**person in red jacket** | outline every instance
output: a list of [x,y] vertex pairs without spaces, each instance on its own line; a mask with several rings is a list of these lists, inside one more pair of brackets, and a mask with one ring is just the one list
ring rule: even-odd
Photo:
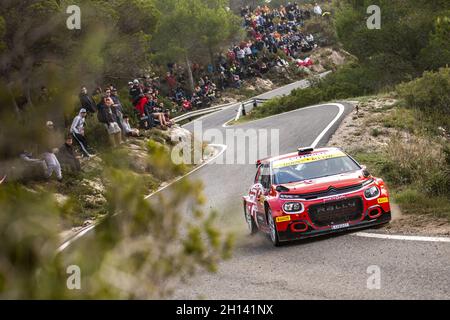
[[188,99],[184,98],[182,102],[182,107],[184,111],[188,111],[192,110],[192,105],[190,101]]
[[145,112],[144,108],[145,106],[148,102],[148,97],[145,95],[139,99],[135,107],[135,109],[140,113],[138,114],[142,117],[145,116]]

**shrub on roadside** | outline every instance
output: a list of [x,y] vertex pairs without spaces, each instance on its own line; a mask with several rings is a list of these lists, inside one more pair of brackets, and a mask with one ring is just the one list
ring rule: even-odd
[[429,114],[432,113],[439,113],[443,115],[448,115],[450,112],[450,68],[442,68],[437,72],[425,72],[422,77],[407,83],[403,83],[397,86],[397,91],[400,97],[404,99],[409,107],[419,109]]
[[294,89],[290,95],[270,100],[263,105],[252,112],[251,118],[256,119],[296,109],[326,101],[338,99],[343,99],[356,96],[366,95],[374,92],[375,81],[371,74],[364,68],[357,64],[350,64],[343,67],[336,72],[319,81],[311,80],[311,87],[304,89]]
[[441,146],[437,145],[431,145],[425,140],[413,138],[406,142],[397,137],[393,137],[386,149],[386,160],[381,168],[381,174],[396,186],[409,185],[414,185],[420,190],[426,194],[434,196],[450,196],[450,177],[448,164],[446,164],[445,155]]

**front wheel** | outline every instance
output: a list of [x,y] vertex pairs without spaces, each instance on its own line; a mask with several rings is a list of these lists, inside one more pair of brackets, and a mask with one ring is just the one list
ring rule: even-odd
[[270,239],[273,245],[277,247],[280,246],[280,243],[277,230],[276,229],[276,225],[270,208],[269,207],[267,212],[268,218],[267,216],[268,220],[270,232],[269,235],[270,235]]
[[258,230],[255,222],[252,216],[248,211],[247,206],[248,205],[244,204],[244,215],[250,235],[251,235],[255,234]]

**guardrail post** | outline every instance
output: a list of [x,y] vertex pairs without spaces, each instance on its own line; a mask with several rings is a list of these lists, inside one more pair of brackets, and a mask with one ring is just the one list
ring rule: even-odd
[[254,99],[253,106],[255,109],[257,106],[257,101],[258,100]]
[[242,108],[241,113],[242,111],[242,116],[246,116],[245,104],[243,102],[242,104]]

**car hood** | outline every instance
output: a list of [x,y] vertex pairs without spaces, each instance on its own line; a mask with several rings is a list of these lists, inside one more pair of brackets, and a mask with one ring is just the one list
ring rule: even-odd
[[364,176],[363,172],[364,171],[360,170],[358,171],[330,176],[321,178],[296,182],[285,184],[282,185],[290,190],[282,193],[291,194],[313,193],[316,192],[325,191],[331,187],[336,188],[342,188],[350,186],[354,186],[362,183],[370,179],[370,178]]

